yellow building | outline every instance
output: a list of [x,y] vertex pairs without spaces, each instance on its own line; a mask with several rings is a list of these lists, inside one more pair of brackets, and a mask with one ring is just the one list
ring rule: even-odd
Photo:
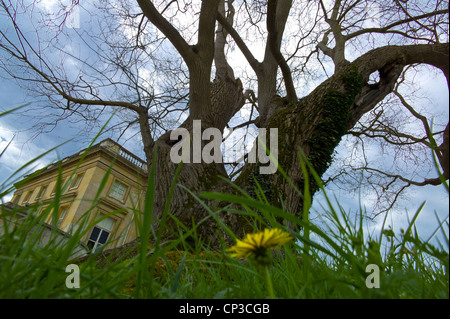
[[[28,176],[22,181],[16,184],[16,190],[11,201],[17,205],[24,206],[37,207],[38,213],[42,213],[53,203],[58,192],[57,187],[58,176],[61,176],[60,200],[57,225],[60,230],[69,234],[77,230],[86,218],[86,225],[96,225],[88,228],[82,239],[82,243],[86,244],[90,249],[95,250],[104,244],[106,249],[120,246],[136,239],[135,214],[143,205],[148,176],[145,162],[110,139],[106,139],[87,150],[83,150]],[[52,215],[50,213],[47,222],[51,224]]]

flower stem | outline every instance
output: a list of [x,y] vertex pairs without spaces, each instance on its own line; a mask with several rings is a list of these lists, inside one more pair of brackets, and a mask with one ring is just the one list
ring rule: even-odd
[[274,299],[275,298],[273,288],[272,282],[269,271],[268,266],[264,266],[264,270],[267,287],[267,289],[270,299]]

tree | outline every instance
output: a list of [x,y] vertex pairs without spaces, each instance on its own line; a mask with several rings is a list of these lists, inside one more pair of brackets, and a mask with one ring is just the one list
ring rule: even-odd
[[[335,149],[344,135],[351,134],[359,138],[379,135],[388,140],[393,136],[402,137],[402,133],[394,129],[382,128],[378,124],[389,126],[389,121],[367,116],[394,94],[400,97],[398,89],[405,69],[412,65],[427,64],[443,72],[448,82],[448,3],[444,1],[308,1],[295,3],[291,0],[243,1],[221,0],[195,1],[123,1],[99,2],[87,25],[79,29],[65,29],[64,24],[71,12],[66,8],[51,17],[44,17],[46,32],[53,31],[53,36],[33,42],[20,24],[20,15],[37,9],[33,4],[2,2],[3,17],[9,19],[10,29],[0,32],[0,47],[5,57],[1,67],[13,78],[30,85],[35,92],[47,98],[58,111],[56,115],[95,120],[99,113],[118,109],[123,112],[123,121],[117,124],[121,129],[138,126],[149,169],[155,163],[157,193],[153,213],[156,220],[160,219],[177,166],[171,159],[170,150],[180,141],[171,139],[171,133],[176,127],[186,129],[192,136],[196,120],[201,120],[201,129],[216,128],[223,132],[242,108],[250,108],[257,117],[242,118],[237,127],[253,125],[259,128],[278,128],[278,162],[294,185],[303,190],[305,186],[297,151],[302,150],[320,177],[328,170]],[[234,183],[252,193],[256,180],[260,182],[269,201],[293,214],[302,212],[302,199],[287,180],[278,172],[274,174],[260,174],[260,164],[246,161]],[[233,192],[231,186],[219,176],[230,177],[224,163],[201,163],[184,163],[177,182],[196,193],[207,191]],[[184,188],[176,187],[170,212],[187,226],[201,221],[209,214]],[[427,136],[418,140],[435,150],[446,179],[448,179],[448,124],[445,130],[431,131],[425,119],[403,100],[411,115],[423,121]],[[83,49],[91,53],[75,55],[64,47],[61,39],[65,34],[83,40]],[[213,219],[207,219],[197,231],[206,241],[216,243],[217,228]],[[236,215],[222,211],[219,217],[238,234],[243,231],[243,224]],[[63,60],[52,64],[49,53],[77,62],[79,66],[76,74],[70,73]],[[231,51],[238,48],[248,67],[242,71],[230,61]],[[44,37],[42,29],[37,28],[35,40]],[[310,189],[315,192],[318,186],[311,182]],[[441,183],[440,179],[434,177],[426,180]],[[70,8],[84,8],[74,2]],[[439,146],[434,137],[441,138]],[[155,146],[157,157],[153,158]]]

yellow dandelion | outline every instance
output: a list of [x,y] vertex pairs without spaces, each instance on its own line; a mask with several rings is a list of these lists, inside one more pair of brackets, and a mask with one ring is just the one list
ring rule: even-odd
[[236,244],[227,250],[230,254],[231,257],[240,258],[254,258],[259,263],[267,263],[268,254],[271,250],[280,247],[291,240],[292,240],[292,236],[288,233],[280,229],[274,228],[276,229],[266,229],[262,232],[251,234],[247,234],[245,238],[242,240],[237,239]]

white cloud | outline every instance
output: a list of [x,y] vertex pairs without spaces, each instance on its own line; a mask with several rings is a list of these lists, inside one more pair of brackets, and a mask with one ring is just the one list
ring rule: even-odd
[[[12,183],[19,181],[23,176],[47,165],[55,159],[55,153],[50,153],[38,159],[37,158],[50,148],[40,147],[31,142],[25,142],[30,138],[25,132],[15,133],[14,130],[9,128],[7,124],[4,123],[4,118],[0,122],[0,153],[4,152],[0,158],[0,185],[4,184],[3,187],[6,187]],[[3,200],[5,201],[10,200],[13,194],[8,194]],[[27,166],[26,164],[30,162]],[[22,168],[25,164],[26,166]]]
[[56,9],[56,8],[61,1],[57,0],[40,0],[42,1],[38,1],[37,4],[43,7],[47,12],[51,12]]

